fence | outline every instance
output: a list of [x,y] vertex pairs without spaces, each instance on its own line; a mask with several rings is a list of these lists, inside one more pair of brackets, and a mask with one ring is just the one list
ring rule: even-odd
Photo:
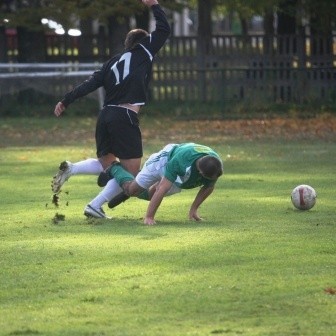
[[196,38],[175,38],[171,40],[160,54],[156,69],[158,73],[155,81],[154,96],[160,99],[199,100],[211,102],[215,101],[231,106],[235,104],[244,104],[250,106],[254,104],[289,103],[301,104],[314,102],[318,104],[336,103],[336,36],[329,37],[292,35],[267,37],[262,35],[256,35],[245,38],[238,36],[215,36],[207,43],[205,52],[199,53],[199,47],[202,43],[198,44]]
[[[151,87],[151,99],[155,101],[189,102],[197,101],[220,104],[225,109],[238,105],[253,108],[277,103],[331,105],[336,105],[336,36],[328,37],[295,36],[267,37],[259,35],[246,37],[231,36],[215,36],[205,44],[205,49],[201,50],[204,45],[194,37],[171,38],[159,54],[153,68],[153,77]],[[57,41],[49,42],[48,61],[60,61],[59,63],[27,64],[0,64],[0,99],[6,95],[12,95],[25,88],[30,88],[58,99],[75,84],[86,78],[91,72],[99,67],[100,63],[96,60],[108,55],[109,51],[105,48],[96,47],[98,42],[90,43],[93,47],[90,58],[93,63],[81,63],[77,48],[79,40],[68,37],[57,37]],[[99,93],[95,98],[102,99]]]

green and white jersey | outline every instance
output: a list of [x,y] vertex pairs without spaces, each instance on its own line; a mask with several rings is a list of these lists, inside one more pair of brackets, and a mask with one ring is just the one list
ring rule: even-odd
[[198,171],[196,165],[196,160],[206,155],[210,155],[216,157],[221,160],[218,154],[209,147],[193,143],[185,143],[183,144],[177,145],[170,151],[167,163],[164,172],[164,177],[182,189],[189,189],[201,186],[211,186],[215,184],[215,181],[204,178]]

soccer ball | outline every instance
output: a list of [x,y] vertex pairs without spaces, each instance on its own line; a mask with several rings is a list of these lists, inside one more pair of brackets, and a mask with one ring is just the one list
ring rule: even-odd
[[292,190],[291,196],[291,200],[296,209],[303,210],[308,210],[312,208],[315,205],[317,196],[315,191],[311,186],[307,185],[300,185],[296,187]]

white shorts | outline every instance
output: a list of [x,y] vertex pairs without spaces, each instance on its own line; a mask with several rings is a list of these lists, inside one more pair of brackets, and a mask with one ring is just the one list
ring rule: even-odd
[[[168,161],[169,152],[177,145],[174,144],[168,144],[160,151],[151,155],[145,162],[143,167],[136,177],[136,181],[138,185],[142,188],[147,190],[153,185],[157,182],[159,182],[164,175],[166,165]],[[166,194],[166,196],[181,192],[181,189],[174,184],[173,184],[170,190]]]

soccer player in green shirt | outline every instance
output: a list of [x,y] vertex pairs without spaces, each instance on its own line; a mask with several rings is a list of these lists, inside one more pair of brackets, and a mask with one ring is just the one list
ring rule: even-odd
[[[209,147],[203,145],[192,143],[185,143],[181,144],[168,144],[160,151],[151,155],[145,163],[142,169],[135,178],[120,165],[117,161],[103,173],[100,176],[98,180],[101,186],[105,184],[108,179],[115,178],[119,185],[123,188],[126,199],[130,196],[136,196],[150,201],[144,221],[145,224],[152,225],[156,223],[154,218],[164,196],[168,196],[179,192],[183,189],[189,189],[197,187],[201,187],[190,207],[189,214],[189,219],[198,221],[202,219],[197,212],[198,208],[213,191],[217,180],[223,173],[223,165],[222,161],[217,153]],[[117,198],[109,201],[109,207],[113,207],[120,203]]]

